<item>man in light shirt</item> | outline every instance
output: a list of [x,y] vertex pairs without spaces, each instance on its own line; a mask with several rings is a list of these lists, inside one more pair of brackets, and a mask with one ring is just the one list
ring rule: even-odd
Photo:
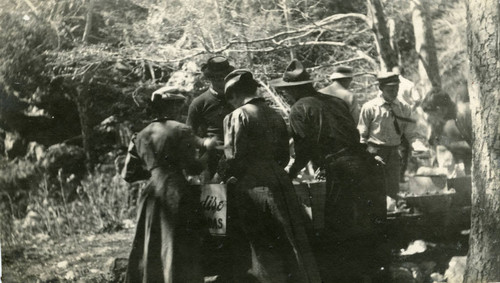
[[377,77],[379,88],[381,92],[379,96],[369,101],[362,107],[359,120],[358,127],[360,134],[360,142],[367,144],[367,149],[383,166],[384,180],[387,195],[394,199],[398,199],[400,171],[400,156],[398,150],[403,135],[408,140],[414,151],[426,151],[428,150],[424,145],[420,136],[416,130],[415,126],[415,122],[411,117],[411,107],[396,98],[398,94],[400,80],[396,73],[388,72],[386,73],[380,73]]

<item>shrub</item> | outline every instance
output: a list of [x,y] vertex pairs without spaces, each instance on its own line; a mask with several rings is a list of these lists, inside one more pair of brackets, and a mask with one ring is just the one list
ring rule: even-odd
[[[38,234],[47,234],[53,238],[57,238],[80,234],[110,232],[123,228],[123,220],[135,219],[137,197],[145,183],[141,182],[130,185],[113,172],[101,171],[96,171],[92,174],[86,176],[77,188],[78,196],[76,200],[69,203],[62,192],[62,198],[50,198],[49,193],[48,179],[46,175],[40,183],[38,189],[30,191],[27,197],[27,210],[26,217],[20,221],[7,209],[0,210],[1,230],[1,239],[3,244],[12,245],[22,244],[33,239]],[[62,176],[60,179],[61,191],[71,180],[63,180]],[[6,206],[5,201],[2,206]]]

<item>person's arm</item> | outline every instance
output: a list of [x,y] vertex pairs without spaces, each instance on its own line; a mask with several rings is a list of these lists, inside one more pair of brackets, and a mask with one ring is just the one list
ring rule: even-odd
[[360,106],[355,94],[353,94],[351,109],[351,111],[350,111],[356,125],[358,124],[360,117]]
[[194,145],[196,148],[200,149],[204,148],[205,149],[212,150],[222,143],[223,142],[219,141],[216,137],[208,137],[204,138],[200,137],[193,132],[192,128],[190,128],[190,129],[193,134],[192,141]]
[[290,150],[289,141],[290,141],[287,128],[285,121],[280,117],[282,116],[277,116],[280,120],[279,124],[281,124],[280,131],[278,135],[279,140],[278,142],[278,146],[275,159],[280,166],[284,168],[287,166],[290,160]]
[[312,158],[312,150],[314,145],[310,141],[311,137],[308,133],[308,129],[306,117],[307,117],[305,108],[300,106],[298,107],[293,107],[290,114],[289,119],[292,132],[292,136],[294,140],[295,159],[289,170],[289,175],[292,179],[296,177],[299,171],[303,169]]
[[246,129],[245,127],[248,121],[245,114],[240,111],[236,110],[226,116],[224,120],[224,151],[228,167],[226,177],[234,177],[238,178],[243,175],[246,168],[245,163],[248,153],[248,142],[249,142]]
[[198,133],[198,132],[200,125],[200,119],[201,119],[200,115],[201,115],[198,104],[199,104],[197,100],[193,100],[193,101],[189,106],[188,110],[188,114],[186,122],[187,125],[191,127],[194,133]]
[[360,134],[360,143],[366,144],[368,141],[370,133],[370,126],[373,120],[373,109],[366,104],[361,108],[359,119],[357,127]]
[[179,149],[178,153],[180,158],[181,164],[182,169],[185,169],[187,174],[194,175],[199,174],[203,170],[203,166],[201,162],[196,159],[196,149],[198,141],[199,138],[194,135],[190,127],[185,126],[185,127],[180,128]]
[[137,150],[135,144],[136,135],[134,134],[129,144],[128,150],[124,166],[121,173],[122,178],[126,181],[130,183],[137,181],[142,180],[148,179],[150,177],[150,173],[145,167],[143,162],[138,155]]

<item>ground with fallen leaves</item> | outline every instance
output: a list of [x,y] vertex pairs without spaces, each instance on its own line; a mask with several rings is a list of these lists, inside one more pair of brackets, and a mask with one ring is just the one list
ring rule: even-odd
[[[134,231],[132,227],[125,225],[126,228],[108,233],[102,233],[90,235],[73,235],[65,238],[53,239],[45,234],[35,234],[29,241],[22,245],[10,246],[2,246],[2,268],[3,275],[2,282],[8,283],[27,282],[119,282],[125,269]],[[424,217],[401,217],[391,220],[391,231],[390,235],[392,248],[395,255],[391,269],[393,276],[397,278],[395,282],[408,283],[443,282],[461,282],[468,246],[468,233],[461,233],[461,229],[468,227],[456,219],[463,219],[469,212],[453,211],[446,216],[441,214]],[[206,277],[206,282],[210,282],[214,279]]]
[[118,280],[111,270],[117,258],[127,258],[133,237],[133,229],[125,229],[117,232],[92,235],[76,235],[55,241],[48,236],[43,234],[36,235],[31,242],[22,246],[2,247],[2,282],[8,283],[27,282],[112,282]]

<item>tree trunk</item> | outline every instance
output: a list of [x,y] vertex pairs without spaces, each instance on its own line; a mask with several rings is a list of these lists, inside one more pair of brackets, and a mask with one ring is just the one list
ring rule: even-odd
[[[245,42],[245,49],[247,50],[246,54],[248,67],[250,70],[254,68],[253,59],[252,53],[247,49],[249,49],[248,38],[246,30],[246,26],[244,22],[244,20],[249,20],[244,16],[243,12],[240,17],[241,21],[241,33]],[[248,2],[248,0],[244,0],[242,4],[243,4],[243,10],[241,11],[250,11],[250,6]]]
[[82,82],[77,88],[77,92],[76,103],[81,125],[82,141],[86,159],[86,167],[88,172],[92,172],[93,167],[92,160],[90,140],[91,134],[91,129],[88,114],[88,110],[90,106],[89,87],[87,82]]
[[89,35],[90,35],[93,23],[92,19],[93,17],[93,13],[94,1],[96,0],[89,0],[88,6],[87,10],[86,21],[84,32],[82,40],[84,43],[88,43]]
[[469,242],[469,250],[464,282],[500,282],[500,219],[499,215],[500,207],[500,73],[500,36],[499,32],[500,22],[500,3],[496,0],[467,0],[467,14],[468,28],[467,32],[470,69],[469,90],[473,129],[472,201],[471,230]]
[[[290,31],[290,10],[289,10],[287,0],[282,0],[282,3],[281,3],[284,15],[286,27],[287,32]],[[289,48],[290,56],[290,60],[296,59],[296,55],[295,50],[294,48]],[[288,46],[290,43],[289,41]]]
[[379,54],[381,70],[384,71],[393,71],[394,68],[398,67],[398,55],[391,46],[390,37],[382,4],[381,4],[380,0],[367,0],[368,15],[372,22],[372,29],[374,33],[376,46]]
[[397,41],[398,37],[398,32],[399,32],[396,26],[394,19],[388,19],[387,24],[389,32],[390,42],[391,47],[394,51],[397,57],[397,66],[398,64],[397,72],[400,73],[399,69],[402,65],[402,60]]
[[426,94],[432,87],[441,88],[441,81],[439,73],[439,68],[435,44],[432,27],[432,20],[429,15],[429,8],[430,3],[429,0],[411,0],[412,12],[412,19],[415,37],[415,47],[416,51],[419,56],[418,66],[420,78],[419,87],[420,92]]
[[220,44],[222,47],[226,42],[224,36],[224,29],[222,23],[220,12],[219,3],[218,5],[218,0],[213,0],[216,15],[217,23],[219,29],[218,29]]

